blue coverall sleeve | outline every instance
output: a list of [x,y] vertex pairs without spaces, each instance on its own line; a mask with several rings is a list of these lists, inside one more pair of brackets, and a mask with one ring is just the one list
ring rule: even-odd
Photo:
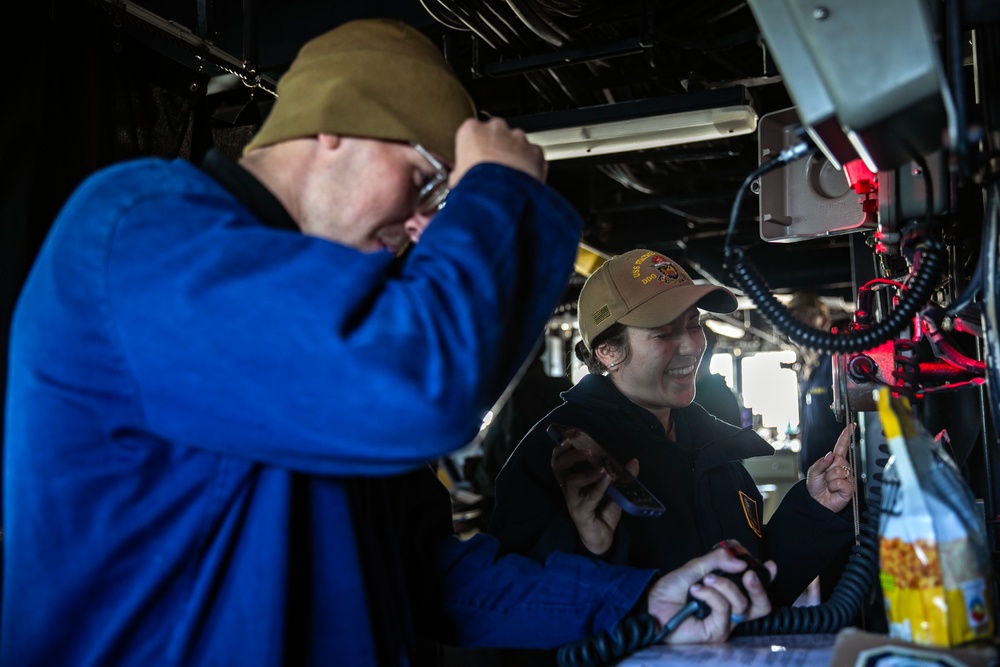
[[119,342],[147,423],[167,440],[309,472],[338,475],[386,475],[409,469],[467,444],[475,435],[485,414],[537,342],[570,277],[583,221],[566,201],[531,176],[499,165],[483,164],[468,171],[404,262],[384,253],[364,254],[322,239],[263,226],[233,202],[163,196],[132,202],[121,210],[107,248],[107,301],[108,325]]
[[445,608],[452,617],[462,619],[457,625],[459,645],[469,647],[553,648],[609,629],[634,608],[655,576],[655,571],[609,565],[600,561],[555,551],[543,563],[515,554],[507,554],[498,559],[498,542],[491,535],[479,534],[464,542],[455,538],[444,546],[440,563],[443,568]]

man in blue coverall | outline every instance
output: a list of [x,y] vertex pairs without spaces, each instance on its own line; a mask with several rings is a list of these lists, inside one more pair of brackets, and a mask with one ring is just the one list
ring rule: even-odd
[[452,534],[448,494],[426,464],[470,442],[490,407],[531,351],[570,276],[583,221],[565,201],[545,185],[546,165],[539,150],[501,120],[475,121],[473,104],[435,46],[416,30],[388,20],[351,21],[306,43],[279,84],[276,105],[238,162],[211,151],[201,164],[145,158],[99,171],[78,187],[55,222],[21,294],[12,327],[5,435],[4,566],[0,663],[6,665],[402,665],[420,663],[422,641],[474,646],[553,647],[608,628],[638,607],[664,623],[684,605],[689,589],[713,611],[705,620],[687,619],[667,641],[722,641],[739,617],[758,618],[771,610],[763,587],[751,572],[742,575],[749,596],[711,570],[742,572],[745,564],[719,549],[666,576],[557,554],[542,564],[522,557],[498,558],[496,541],[482,535],[463,542]]

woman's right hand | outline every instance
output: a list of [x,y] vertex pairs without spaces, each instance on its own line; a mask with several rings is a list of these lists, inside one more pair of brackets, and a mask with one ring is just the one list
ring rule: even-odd
[[[563,439],[554,447],[551,457],[551,467],[564,496],[570,516],[574,523],[583,546],[594,555],[603,555],[611,548],[615,531],[621,516],[621,507],[604,493],[613,480],[601,463],[605,454],[598,444],[586,433],[578,429],[565,430]],[[633,459],[625,466],[632,475],[638,475],[638,460]]]

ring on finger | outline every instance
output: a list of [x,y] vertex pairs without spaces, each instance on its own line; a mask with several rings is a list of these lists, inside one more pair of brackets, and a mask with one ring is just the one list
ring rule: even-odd
[[747,617],[746,612],[741,614],[731,614],[730,617],[731,624],[736,625],[741,623],[745,621]]

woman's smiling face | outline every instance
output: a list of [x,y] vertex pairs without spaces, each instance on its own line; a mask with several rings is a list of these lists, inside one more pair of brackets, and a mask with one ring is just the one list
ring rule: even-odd
[[694,306],[669,324],[654,328],[626,327],[630,351],[612,377],[620,391],[632,401],[652,411],[664,408],[682,408],[687,406],[695,399],[695,384],[698,368],[706,347],[706,338],[700,322],[698,308]]

